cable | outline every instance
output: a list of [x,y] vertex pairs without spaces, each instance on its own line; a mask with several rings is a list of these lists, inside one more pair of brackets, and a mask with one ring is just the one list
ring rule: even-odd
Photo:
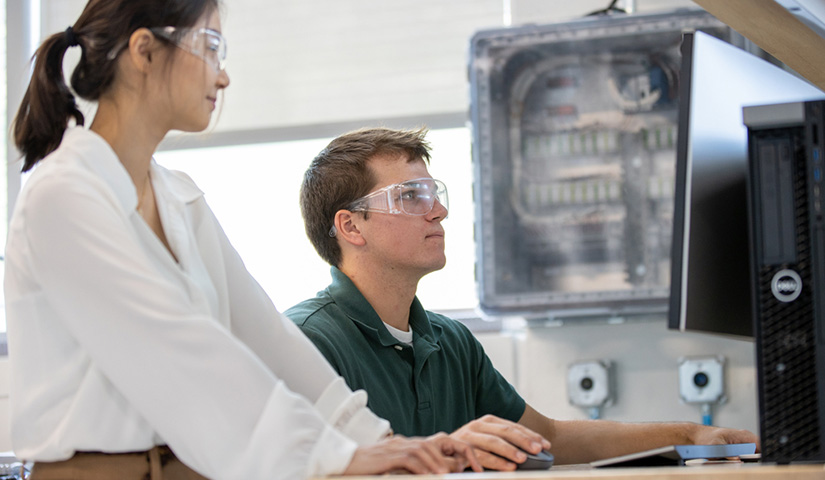
[[595,420],[600,419],[601,416],[600,407],[592,407],[588,409],[589,415],[590,420]]
[[702,424],[709,426],[713,425],[712,414],[712,405],[709,403],[703,403],[702,406]]
[[604,9],[591,12],[584,16],[592,16],[609,15],[613,13],[623,13],[625,14],[630,13],[626,10],[615,7],[618,0],[612,0],[608,6]]

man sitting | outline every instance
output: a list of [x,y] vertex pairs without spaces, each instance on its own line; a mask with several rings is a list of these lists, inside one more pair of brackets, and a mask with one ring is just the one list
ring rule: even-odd
[[583,463],[672,444],[698,444],[759,442],[752,432],[681,423],[630,424],[600,420],[568,421],[550,419],[533,409],[495,369],[479,343],[463,324],[424,309],[416,297],[417,283],[425,275],[445,266],[444,233],[441,223],[448,214],[447,187],[428,173],[429,149],[424,130],[402,131],[380,128],[355,131],[336,138],[313,160],[304,177],[300,199],[306,231],[318,253],[331,265],[332,284],[316,296],[285,311],[308,336],[353,389],[365,389],[369,395],[369,408],[390,422],[395,432],[406,435],[429,435],[442,430],[473,445],[484,468],[510,470],[526,459],[524,452],[536,453],[549,447],[558,463]]

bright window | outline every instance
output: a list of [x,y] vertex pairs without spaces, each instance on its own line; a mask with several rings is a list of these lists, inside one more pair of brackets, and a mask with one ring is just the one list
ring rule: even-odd
[[[6,22],[6,0],[0,0],[0,69],[3,73],[0,77],[0,119],[0,125],[7,125],[7,87],[6,76],[7,56],[6,41],[7,37]],[[8,208],[7,195],[8,186],[7,171],[8,167],[0,168],[0,236],[3,240],[4,246],[7,233],[7,212]],[[7,147],[8,135],[1,135],[0,140],[0,157],[4,166],[8,166],[7,155]],[[6,323],[4,297],[0,291],[0,333],[6,333]],[[2,279],[4,262],[0,261],[0,288],[1,290],[3,285]],[[0,353],[3,349],[1,345],[6,342],[3,340],[0,344]]]
[[[282,311],[322,290],[330,283],[329,266],[318,256],[305,234],[298,201],[298,193],[304,171],[314,157],[331,139],[312,140],[159,152],[155,157],[161,165],[188,173],[206,194],[206,198],[233,244],[252,273]],[[447,267],[422,279],[419,288],[419,297],[426,308],[433,310],[472,309],[477,303],[473,272],[474,266],[472,176],[469,130],[464,128],[431,131],[428,136],[434,151],[429,173],[447,183],[450,197],[450,214],[444,225],[447,237]]]

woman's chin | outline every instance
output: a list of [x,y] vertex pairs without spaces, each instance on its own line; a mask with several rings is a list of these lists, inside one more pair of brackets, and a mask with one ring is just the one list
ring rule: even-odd
[[209,121],[203,123],[195,123],[187,125],[182,125],[175,129],[185,133],[197,133],[205,131],[209,126]]

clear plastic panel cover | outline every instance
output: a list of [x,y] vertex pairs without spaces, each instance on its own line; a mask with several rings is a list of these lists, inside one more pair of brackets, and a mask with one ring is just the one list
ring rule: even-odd
[[729,29],[702,11],[682,11],[666,14],[611,17],[554,25],[481,32],[473,38],[470,67],[475,174],[477,277],[481,307],[490,313],[514,311],[554,317],[664,312],[669,291],[675,154],[678,121],[680,50],[683,29],[701,29],[717,36],[727,36]]

